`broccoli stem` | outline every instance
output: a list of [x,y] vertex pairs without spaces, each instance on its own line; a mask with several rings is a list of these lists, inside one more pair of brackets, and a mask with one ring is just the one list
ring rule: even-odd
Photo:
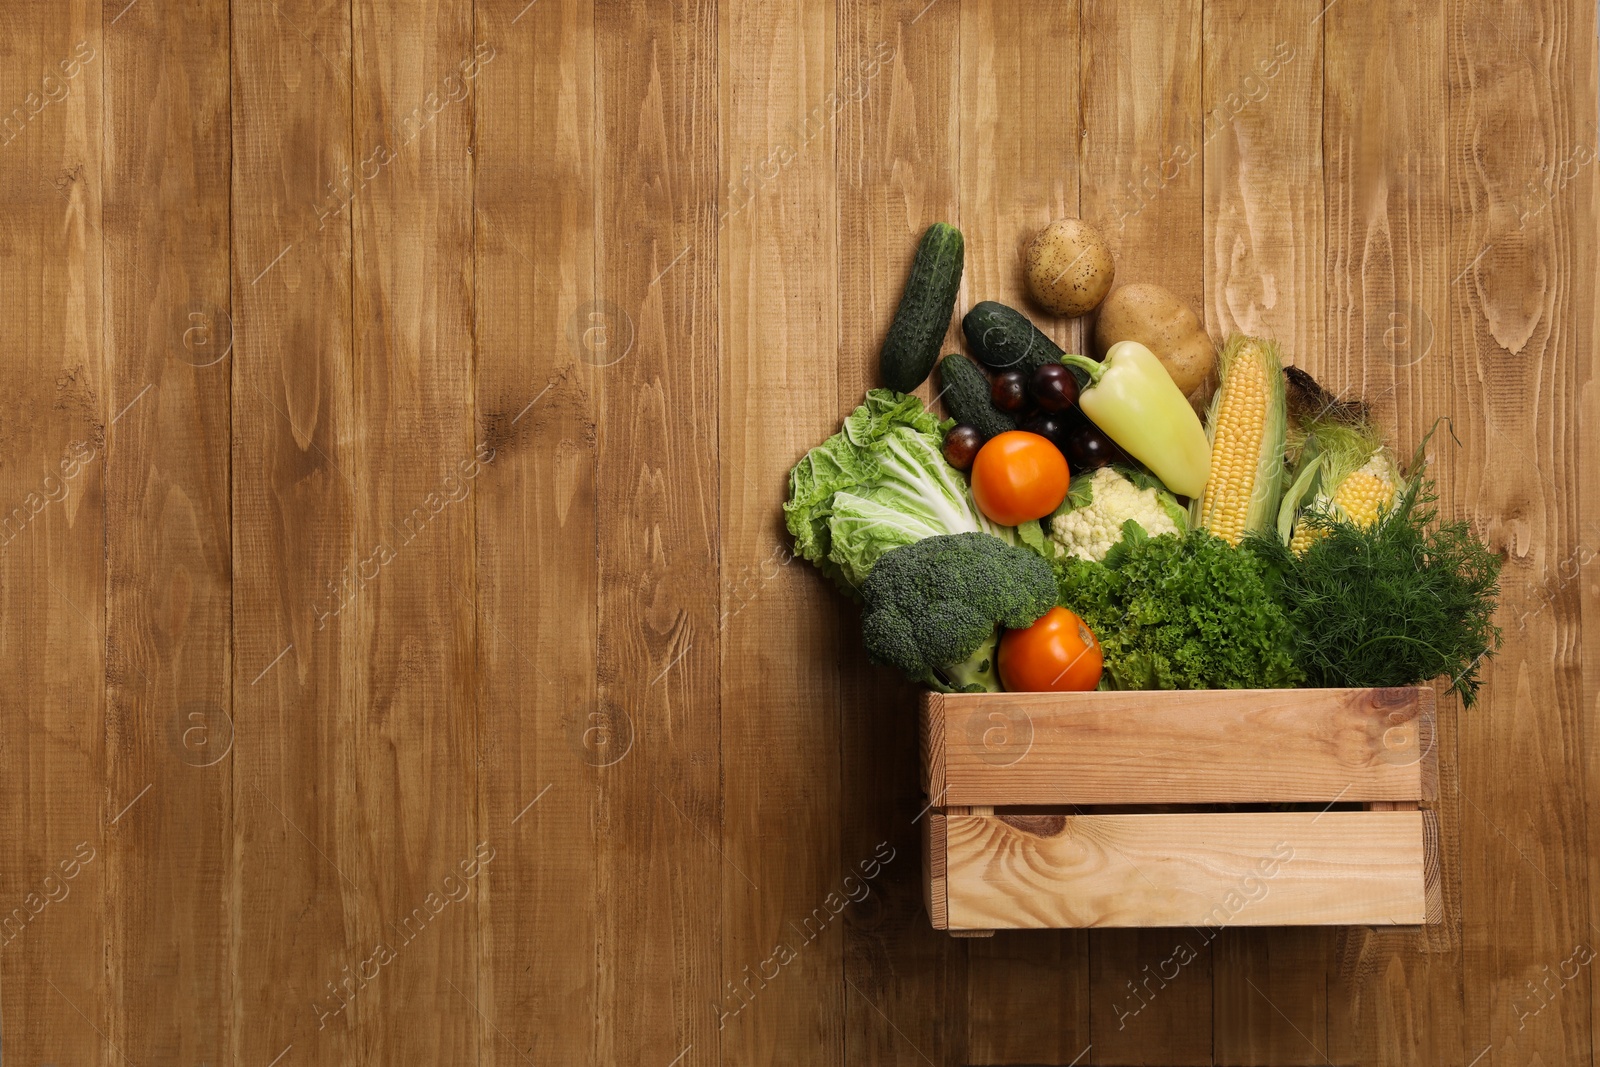
[[1001,692],[997,667],[997,648],[1000,630],[996,629],[965,661],[941,668],[939,672],[953,691],[962,692]]

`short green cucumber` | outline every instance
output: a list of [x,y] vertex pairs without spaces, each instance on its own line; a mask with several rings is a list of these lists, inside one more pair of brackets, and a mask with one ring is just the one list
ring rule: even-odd
[[1000,433],[1017,429],[1016,422],[1006,413],[994,407],[991,400],[991,384],[988,377],[975,361],[962,354],[950,354],[939,363],[939,377],[940,395],[947,410],[957,423],[973,427],[986,440]]
[[951,319],[963,269],[964,257],[963,239],[959,230],[945,223],[935,223],[924,233],[913,260],[910,275],[881,351],[881,374],[884,385],[903,393],[909,393],[923,383],[932,371]]
[[1059,360],[1064,351],[1019,311],[994,301],[983,301],[974,306],[963,319],[962,326],[970,350],[984,365],[997,372],[1015,370],[1029,376],[1045,363]]

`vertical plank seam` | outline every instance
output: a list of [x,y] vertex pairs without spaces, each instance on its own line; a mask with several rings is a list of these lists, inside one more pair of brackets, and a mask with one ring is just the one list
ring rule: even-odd
[[[833,239],[832,272],[833,287],[832,298],[836,340],[832,370],[829,379],[833,400],[828,410],[836,417],[840,406],[839,355],[843,350],[843,320],[839,300],[842,272],[839,218],[840,214],[839,141],[843,123],[834,122],[830,128],[829,145],[831,153]],[[832,666],[835,743],[835,788],[840,800],[836,810],[834,855],[844,862],[847,836],[844,823],[849,803],[845,796],[844,781],[845,771],[842,658],[835,655]],[[836,1060],[842,1067],[848,1067],[849,1041],[848,990],[847,985],[848,925],[841,928],[838,963],[840,980],[837,985],[838,1053]],[[844,34],[842,29],[841,2],[832,5],[832,31],[830,35],[836,86]],[[841,636],[837,629],[833,635],[835,646]],[[836,609],[834,619],[840,618]]]
[[[715,118],[712,187],[714,194],[707,212],[697,211],[699,225],[710,229],[709,249],[715,268],[709,272],[715,308],[715,382],[710,392],[713,402],[709,407],[716,417],[715,448],[715,504],[712,544],[716,582],[716,738],[717,776],[716,780],[719,848],[725,857],[729,846],[726,813],[726,779],[723,672],[727,654],[727,618],[723,611],[725,554],[723,541],[725,510],[724,492],[723,427],[721,400],[724,374],[722,363],[724,349],[721,274],[721,231],[717,204],[723,187],[722,166],[724,116],[721,109],[723,66],[720,1],[713,0],[710,23],[712,48],[711,70],[715,79],[709,98],[716,102],[711,111]],[[723,987],[727,917],[727,899],[723,871],[719,871],[717,880],[718,898],[715,963],[716,977],[712,989],[720,996]],[[716,1031],[718,1065],[723,1061],[722,1027]]]
[[[726,771],[726,751],[723,747],[723,709],[722,666],[728,658],[728,628],[722,612],[723,585],[722,568],[726,560],[722,542],[726,510],[723,494],[722,353],[722,231],[718,225],[717,197],[722,189],[723,116],[722,111],[722,2],[712,2],[712,67],[717,83],[710,87],[710,97],[718,103],[713,112],[717,126],[717,148],[712,154],[712,197],[709,214],[702,212],[701,226],[710,230],[710,251],[715,260],[715,269],[710,271],[711,289],[717,304],[717,354],[711,364],[717,369],[717,381],[710,394],[716,401],[710,408],[717,416],[717,477],[717,522],[712,528],[715,532],[715,575],[717,579],[717,746],[717,837],[722,843],[723,854],[728,853],[728,775]],[[717,980],[712,987],[720,996],[723,980],[723,946],[728,936],[728,894],[723,886],[722,872],[717,873]],[[723,1060],[722,1027],[717,1028],[717,1063]]]
[[[237,760],[229,760],[229,774],[229,902],[230,910],[227,939],[232,1015],[231,1043],[236,1063],[242,1052],[242,1005],[239,961],[242,914],[241,854],[242,844],[238,822],[240,778]],[[238,627],[234,462],[235,411],[237,360],[229,356],[227,368],[227,488],[229,613],[227,641],[229,697],[226,710],[230,725],[230,746],[236,736],[238,671],[236,639]],[[235,321],[234,252],[234,86],[233,65],[235,41],[232,0],[227,0],[227,97],[228,101],[227,210],[226,256],[229,268],[226,274],[228,284],[227,305],[230,352],[233,341],[233,325]]]
[[100,839],[105,845],[107,859],[103,885],[102,961],[107,1032],[116,1034],[120,1015],[115,1009],[120,995],[113,965],[116,925],[110,901],[118,898],[114,891],[120,864],[108,836],[110,829],[105,819],[112,801],[110,765],[112,706],[110,662],[110,632],[107,615],[110,589],[109,542],[110,509],[105,505],[109,495],[110,448],[113,383],[110,362],[110,308],[105,273],[107,239],[103,228],[107,126],[106,91],[110,59],[106,44],[105,10],[101,4],[100,53],[106,59],[100,73],[100,141],[97,159],[100,223],[95,229],[100,239],[101,340],[100,353],[100,377],[103,408],[101,415],[101,571],[100,623],[101,629],[103,711],[100,780],[104,800],[100,812]]
[[[591,187],[590,300],[600,300],[601,256],[604,252],[602,225],[603,180],[600,173],[604,99],[598,72],[600,50],[598,0],[591,0],[589,48],[591,61],[589,163]],[[603,389],[603,377],[597,372],[589,376],[586,414],[593,421],[594,435],[593,451],[595,507],[590,509],[590,535],[596,562],[591,631],[595,636],[595,653],[591,666],[595,707],[599,710],[600,684],[599,656],[601,587],[602,581],[599,508],[601,489],[600,437],[603,421],[596,397]],[[593,971],[590,1028],[591,1062],[598,1064],[601,1049],[600,1028],[603,996],[601,946],[609,931],[606,925],[613,908],[607,892],[598,892],[594,918],[595,944],[592,950]],[[599,775],[595,775],[590,796],[589,824],[592,835],[595,823],[595,810],[602,789]],[[607,888],[598,842],[594,842],[596,889]],[[569,351],[569,358],[578,360],[576,353]]]
[[[357,395],[356,353],[358,348],[356,309],[357,258],[359,254],[355,222],[360,206],[352,200],[346,214],[347,238],[347,328],[344,336],[347,390],[350,404],[346,432],[352,450],[356,448],[358,433],[364,443],[365,435],[356,418]],[[349,52],[347,58],[347,109],[346,150],[350,160],[358,159],[356,133],[358,120],[355,81],[359,43],[356,32],[358,0],[346,0]],[[337,673],[335,722],[339,719],[338,706],[345,705],[348,686],[345,637],[353,627],[347,624],[340,636],[340,669]],[[359,551],[354,482],[350,482],[351,495],[350,520],[347,526],[348,544],[344,550],[347,560],[356,557]],[[341,910],[341,925],[346,933],[359,923],[360,901],[358,897]],[[351,784],[355,809],[359,810],[360,775],[354,775]],[[380,893],[369,877],[375,910],[381,913]],[[346,882],[342,877],[338,887],[341,900],[346,900]],[[351,1009],[351,1030],[355,1032],[358,1015]],[[335,823],[338,816],[337,804],[340,793],[335,789]],[[350,456],[342,455],[348,464]]]
[[[833,413],[836,418],[840,407],[839,363],[838,353],[844,351],[845,317],[842,310],[840,219],[841,207],[838,140],[843,124],[835,121],[832,126],[833,174],[834,179],[833,228],[835,289],[832,299],[835,316],[835,359],[831,377],[834,396]],[[848,837],[846,822],[849,817],[849,801],[844,794],[844,778],[846,770],[843,655],[836,655],[833,662],[835,742],[836,765],[839,769],[839,791],[842,799],[837,812],[837,855],[843,858]],[[847,1067],[850,1045],[848,970],[850,926],[841,928],[837,986],[839,1029],[839,1052],[837,1062]],[[847,0],[834,0],[833,68],[835,88],[840,82],[840,73],[844,52],[843,13]],[[834,646],[837,650],[843,639],[843,627],[839,627],[833,635]],[[903,36],[896,42],[903,47]],[[836,609],[834,619],[841,618]]]
[[[473,828],[473,848],[484,839],[482,813],[482,765],[480,760],[483,695],[478,673],[481,662],[481,625],[477,606],[483,593],[478,586],[479,564],[478,486],[473,486],[473,504],[464,518],[470,525],[467,560],[472,572],[466,576],[471,598],[468,608],[471,619],[471,679],[472,713],[466,757],[471,776],[469,819]],[[469,340],[468,363],[468,450],[477,456],[481,422],[478,403],[480,379],[478,363],[477,265],[476,148],[478,121],[478,95],[470,92],[464,102],[467,108],[467,174],[469,198],[468,230],[469,240],[466,320]],[[474,1015],[482,1014],[483,901],[481,892],[474,900],[469,932],[472,969]],[[483,1027],[480,1020],[473,1019],[473,1061],[481,1067],[483,1056]],[[477,0],[471,0],[469,40],[472,55],[477,56],[478,42]],[[495,1015],[491,1004],[488,1017]]]
[[[1568,390],[1571,422],[1577,442],[1576,466],[1581,470],[1582,462],[1581,430],[1585,406],[1584,401],[1587,386],[1593,383],[1592,375],[1586,374],[1582,356],[1586,335],[1580,320],[1572,342],[1574,353],[1572,372],[1574,380],[1581,383],[1576,389]],[[1583,127],[1577,115],[1588,108],[1588,98],[1581,105],[1574,98],[1577,78],[1573,77],[1574,67],[1569,54],[1568,62],[1560,68],[1569,76],[1562,84],[1564,98],[1571,112],[1561,124],[1562,134],[1574,126]],[[1583,735],[1581,728],[1584,710],[1589,706],[1581,660],[1581,652],[1584,645],[1584,605],[1580,587],[1576,609],[1577,623],[1574,638],[1580,652],[1577,706],[1579,710],[1580,746]],[[1576,869],[1584,878],[1583,904],[1585,922],[1594,929],[1594,882],[1587,877],[1591,869],[1589,864],[1577,864]],[[1595,1031],[1595,998],[1592,994],[1588,999],[1588,1064],[1594,1067],[1596,1050]],[[1575,204],[1574,218],[1581,218],[1585,204],[1593,204],[1593,193],[1585,198],[1584,185],[1592,186],[1592,177],[1573,189]],[[1578,264],[1578,269],[1572,273],[1574,278],[1588,278],[1592,287],[1594,275],[1583,269],[1580,246],[1569,244],[1569,258]],[[1578,763],[1580,793],[1589,797],[1592,786],[1589,775],[1589,759],[1580,759]],[[1579,840],[1586,842],[1592,840],[1590,805],[1584,804],[1578,809],[1584,828]],[[1595,36],[1591,39],[1582,34],[1580,21],[1577,35],[1585,48],[1594,47],[1600,54],[1600,22],[1597,23]],[[1578,503],[1573,513],[1573,525],[1581,524],[1585,511],[1582,500],[1584,482],[1581,478],[1577,488]],[[1582,308],[1585,302],[1582,291],[1573,293],[1570,299],[1575,310]],[[1592,288],[1587,302],[1591,317],[1596,313]],[[1574,538],[1581,552],[1584,531],[1579,527]],[[1586,72],[1594,70],[1590,60],[1580,68]],[[1600,114],[1597,114],[1596,134],[1600,137]],[[1600,94],[1592,99],[1600,110]],[[1600,21],[1600,5],[1595,8],[1596,19]],[[1574,35],[1570,32],[1563,36],[1570,41]],[[1581,223],[1573,232],[1582,233]],[[1583,133],[1574,139],[1582,143]],[[1564,164],[1557,163],[1558,173]]]
[[[717,626],[717,808],[719,815],[719,833],[725,852],[727,845],[726,770],[723,727],[726,704],[722,682],[722,667],[727,657],[727,627],[723,612],[723,576],[726,557],[723,535],[728,508],[723,492],[725,468],[722,446],[724,429],[720,402],[724,375],[723,362],[724,344],[720,329],[723,318],[721,277],[723,269],[720,222],[716,198],[723,186],[724,117],[720,105],[725,74],[722,57],[720,0],[714,4],[711,39],[713,43],[715,84],[711,88],[710,98],[719,104],[711,110],[716,122],[716,150],[713,154],[714,170],[711,177],[714,194],[703,222],[710,235],[709,247],[714,259],[714,269],[709,272],[710,290],[716,302],[717,348],[713,364],[717,369],[716,385],[711,394],[715,401],[709,408],[716,414],[718,428],[715,440],[717,444],[715,543],[718,621]],[[723,878],[718,876],[718,945],[726,944],[728,927],[728,898]],[[720,995],[724,976],[725,954],[719,950],[715,955],[716,980],[712,988]],[[718,1062],[723,1058],[722,1029],[717,1032]],[[734,463],[742,464],[744,457],[740,456]]]
[[[1580,269],[1579,276],[1588,276],[1590,289],[1588,299],[1590,318],[1588,331],[1591,338],[1595,333],[1595,322],[1597,299],[1600,294],[1600,281],[1596,281],[1596,276]],[[1595,35],[1585,42],[1585,46],[1595,50],[1586,66],[1591,74],[1595,73],[1596,66],[1600,64],[1600,6],[1596,6]],[[1596,1014],[1596,1000],[1592,994],[1589,1000],[1589,1035],[1590,1067],[1594,1067],[1596,1052],[1595,1030]],[[1595,178],[1591,174],[1586,183],[1589,187],[1589,193],[1586,201],[1581,186],[1577,192],[1580,216],[1586,203],[1591,212],[1596,202],[1594,187]],[[1600,78],[1590,85],[1598,91],[1593,99],[1596,109],[1593,131],[1596,138],[1596,146],[1600,148]],[[1586,406],[1583,401],[1584,390],[1579,390],[1574,426],[1581,428]],[[1586,895],[1589,915],[1594,916],[1595,885],[1591,879]],[[1587,511],[1583,504],[1584,486],[1589,483],[1581,483],[1579,489],[1579,499],[1577,515],[1580,520]],[[1580,595],[1578,634],[1581,643],[1584,620],[1582,600]],[[1580,351],[1585,341],[1585,334],[1580,330],[1575,339]],[[1592,840],[1592,833],[1586,817],[1585,840]],[[1586,779],[1584,793],[1588,796],[1594,784]],[[1587,376],[1589,384],[1593,385],[1592,355],[1590,372]],[[1588,701],[1580,696],[1580,708],[1589,705]],[[1587,771],[1589,760],[1580,765]],[[1587,109],[1589,100],[1583,106]],[[1581,464],[1581,446],[1579,455]],[[1591,917],[1590,926],[1594,925]]]
[[[1459,861],[1462,831],[1460,781],[1460,723],[1455,721],[1450,731],[1451,751],[1450,780],[1454,787],[1454,812],[1457,862],[1454,866],[1455,900],[1453,924],[1446,942],[1451,946],[1456,965],[1453,975],[1457,1004],[1457,1047],[1466,1050],[1468,1032],[1465,970],[1464,867]],[[1444,240],[1444,261],[1448,263],[1451,250],[1455,247],[1454,191],[1452,141],[1453,121],[1453,95],[1451,91],[1451,4],[1445,4],[1439,18],[1439,69],[1443,83],[1440,87],[1445,127],[1439,147],[1444,197],[1442,205]],[[1444,305],[1439,311],[1447,324],[1440,342],[1447,369],[1454,365],[1455,318],[1451,311],[1454,288],[1451,284],[1444,292]],[[1453,397],[1446,378],[1445,397]],[[1445,922],[1452,925],[1448,907]],[[1436,341],[1441,331],[1434,330]]]
[[[1588,88],[1596,89],[1596,95],[1584,104],[1585,110],[1592,101],[1595,106],[1593,130],[1596,148],[1600,148],[1600,77],[1595,77],[1600,66],[1600,3],[1595,8],[1595,34],[1584,44],[1593,50],[1586,66],[1592,79]],[[1596,308],[1600,301],[1600,278],[1581,270],[1580,276],[1588,276],[1590,289],[1588,296],[1589,315],[1588,332],[1590,339],[1597,335],[1595,319],[1600,313]],[[1589,1025],[1590,1067],[1594,1067],[1596,1054],[1595,1026],[1596,1022],[1596,998],[1592,993],[1589,999],[1590,1014]],[[1586,201],[1581,187],[1577,190],[1580,216],[1586,203],[1591,214],[1596,206],[1595,178],[1592,174],[1585,183],[1589,188]],[[1581,428],[1587,406],[1583,401],[1585,390],[1580,390],[1574,425]],[[1590,917],[1594,915],[1595,885],[1591,879],[1586,895]],[[1580,484],[1577,513],[1580,520],[1588,511],[1583,502],[1586,483]],[[1582,599],[1580,594],[1578,631],[1581,642],[1584,619]],[[1593,357],[1591,353],[1588,384],[1593,386]],[[1576,342],[1581,351],[1586,336],[1580,330]],[[1586,779],[1584,792],[1588,796],[1594,784]],[[1585,840],[1592,840],[1592,832],[1586,823]],[[1590,704],[1588,700],[1580,699],[1580,708]],[[1589,760],[1581,764],[1587,771]],[[1598,221],[1591,217],[1591,224]]]

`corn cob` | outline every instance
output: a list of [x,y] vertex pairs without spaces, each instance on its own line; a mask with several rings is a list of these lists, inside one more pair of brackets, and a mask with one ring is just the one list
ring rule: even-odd
[[[1362,526],[1370,526],[1393,506],[1399,491],[1399,480],[1393,458],[1385,447],[1378,446],[1364,464],[1342,477],[1335,470],[1330,481],[1317,496],[1312,506],[1323,510],[1336,519]],[[1325,532],[1302,522],[1297,524],[1289,546],[1295,554],[1302,554],[1311,543]]]
[[1208,416],[1208,437],[1212,446],[1212,467],[1202,495],[1195,503],[1194,521],[1235,546],[1247,533],[1270,528],[1276,519],[1281,494],[1286,427],[1284,381],[1277,345],[1257,338],[1237,336],[1229,340],[1220,357],[1220,383]]

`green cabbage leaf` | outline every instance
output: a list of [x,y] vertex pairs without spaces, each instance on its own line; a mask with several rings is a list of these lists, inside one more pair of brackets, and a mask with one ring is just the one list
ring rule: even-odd
[[787,528],[795,539],[797,553],[813,563],[854,599],[876,560],[889,550],[937,535],[982,531],[1015,545],[1019,536],[1014,528],[996,525],[981,515],[971,497],[967,476],[947,463],[942,453],[943,436],[954,423],[929,412],[918,397],[875,388],[845,421],[840,432],[807,453],[791,471],[789,498],[784,507]]

